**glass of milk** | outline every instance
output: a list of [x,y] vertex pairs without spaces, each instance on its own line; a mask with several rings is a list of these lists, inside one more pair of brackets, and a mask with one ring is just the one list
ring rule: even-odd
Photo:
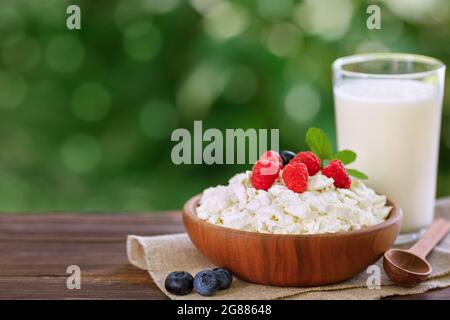
[[430,57],[408,54],[383,53],[358,55],[341,58],[333,62],[333,83],[338,149],[353,149],[358,155],[356,162],[350,166],[365,172],[369,177],[367,183],[379,193],[384,194],[403,209],[403,224],[397,243],[413,242],[420,235],[420,231],[432,223],[434,211],[441,116],[443,95],[445,66],[442,62]]

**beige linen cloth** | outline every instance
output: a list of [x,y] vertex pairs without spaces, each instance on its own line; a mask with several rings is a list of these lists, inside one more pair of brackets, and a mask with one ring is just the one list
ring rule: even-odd
[[[427,258],[433,268],[432,276],[426,281],[412,288],[405,288],[394,285],[384,273],[381,259],[376,263],[381,269],[381,287],[369,289],[366,284],[368,279],[373,273],[362,272],[350,280],[331,285],[312,287],[280,287],[259,285],[240,280],[235,277],[232,285],[229,289],[220,291],[213,297],[202,297],[194,292],[185,296],[176,296],[167,292],[164,287],[165,277],[171,272],[177,270],[183,270],[195,275],[198,271],[215,267],[212,263],[207,260],[193,245],[186,234],[177,234],[149,237],[144,237],[129,235],[127,241],[127,252],[129,261],[139,268],[147,270],[156,284],[169,298],[185,300],[192,299],[290,299],[298,300],[319,299],[378,299],[389,296],[422,293],[431,289],[450,286],[450,233],[433,251]],[[450,200],[437,202],[436,215],[450,219]]]

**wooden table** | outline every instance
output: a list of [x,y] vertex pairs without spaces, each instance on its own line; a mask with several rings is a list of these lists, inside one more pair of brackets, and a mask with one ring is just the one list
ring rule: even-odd
[[[147,272],[133,267],[127,262],[125,243],[127,234],[148,235],[166,234],[183,232],[180,212],[165,212],[163,213],[128,214],[56,214],[22,215],[0,214],[0,299],[166,299],[165,295],[155,286]],[[81,290],[68,290],[66,286],[67,276],[66,270],[69,265],[78,265],[81,270]],[[400,299],[450,299],[450,288],[446,288],[408,297],[396,297]],[[450,198],[439,202],[440,210],[450,210]]]

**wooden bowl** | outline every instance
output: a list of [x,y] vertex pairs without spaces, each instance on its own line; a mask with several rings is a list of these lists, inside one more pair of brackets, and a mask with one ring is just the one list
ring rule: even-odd
[[239,278],[250,282],[268,285],[283,286],[312,286],[336,283],[350,278],[364,270],[370,265],[376,262],[393,244],[399,232],[402,218],[402,210],[392,202],[388,202],[393,208],[388,218],[382,223],[360,230],[345,232],[311,235],[294,235],[272,234],[244,231],[218,226],[204,221],[197,217],[196,212],[201,195],[196,195],[185,204],[183,211],[183,221],[188,234],[194,245],[210,260],[218,266],[228,268]]

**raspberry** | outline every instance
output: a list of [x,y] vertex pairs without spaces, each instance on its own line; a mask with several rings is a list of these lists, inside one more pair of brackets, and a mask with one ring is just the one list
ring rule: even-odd
[[299,162],[304,163],[307,167],[309,175],[312,176],[321,170],[320,160],[314,153],[310,151],[305,151],[307,152],[300,152],[291,160],[291,164],[293,162]]
[[284,167],[282,174],[282,178],[287,188],[297,193],[301,193],[307,190],[308,182],[308,171],[307,167],[304,163],[298,162],[290,163]]
[[333,160],[323,169],[322,170],[322,174],[330,178],[334,178],[334,185],[339,188],[343,188],[347,189],[350,188],[351,182],[351,181],[343,164],[340,160]]
[[263,190],[267,191],[273,184],[279,175],[280,167],[278,163],[265,159],[259,159],[253,167],[253,171],[251,177],[251,183],[254,188]]
[[271,150],[267,151],[259,158],[261,160],[266,159],[270,161],[275,162],[281,169],[283,166],[283,162],[282,158],[278,152]]

